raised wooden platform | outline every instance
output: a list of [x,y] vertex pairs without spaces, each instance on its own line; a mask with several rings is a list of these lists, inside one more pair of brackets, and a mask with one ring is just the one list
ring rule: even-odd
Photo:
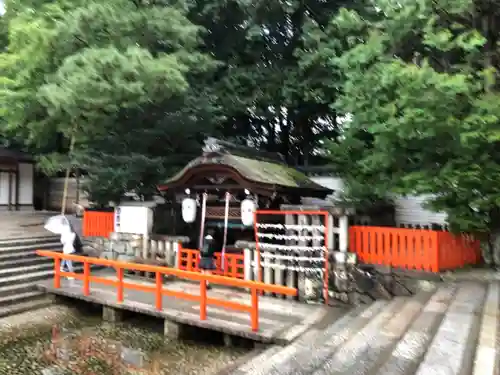
[[[163,310],[157,310],[155,306],[155,294],[132,290],[124,290],[124,303],[117,303],[116,287],[92,283],[89,296],[83,296],[82,281],[61,279],[61,288],[56,289],[53,285],[53,280],[42,281],[37,284],[38,288],[52,294],[74,298],[119,310],[125,310],[165,319],[167,324],[173,324],[193,326],[221,332],[229,335],[242,337],[259,342],[268,343],[284,344],[289,343],[309,329],[325,319],[345,314],[345,310],[341,308],[324,307],[323,305],[311,305],[303,304],[293,301],[263,296],[259,296],[259,331],[253,332],[250,327],[250,314],[216,307],[209,305],[207,317],[204,321],[200,320],[199,303],[170,297],[163,296]],[[208,298],[218,298],[235,302],[250,304],[250,294],[243,291],[214,286],[208,293]],[[199,284],[191,282],[174,280],[165,282],[165,288],[176,291],[182,291],[193,294],[199,294]],[[91,275],[113,279],[115,275],[115,270],[104,270],[97,272],[93,271]],[[125,276],[126,280],[136,283],[153,284],[145,280],[138,281],[135,277]]]

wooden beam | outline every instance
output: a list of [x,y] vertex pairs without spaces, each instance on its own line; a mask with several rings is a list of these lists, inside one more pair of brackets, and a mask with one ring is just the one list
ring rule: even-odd
[[19,162],[16,166],[15,179],[15,207],[16,211],[19,211],[20,207],[19,201],[20,191],[20,181]]
[[12,209],[12,182],[13,180],[12,175],[12,171],[9,171],[8,176],[8,210],[11,211]]
[[164,190],[164,193],[179,193],[184,192],[185,189],[189,189],[193,192],[202,192],[206,191],[209,193],[217,193],[221,194],[227,191],[235,193],[233,192],[243,193],[246,188],[252,193],[256,193],[267,197],[272,195],[275,190],[269,190],[264,187],[259,187],[256,185],[241,186],[239,185],[201,185],[189,186],[185,186],[172,188],[173,189]]

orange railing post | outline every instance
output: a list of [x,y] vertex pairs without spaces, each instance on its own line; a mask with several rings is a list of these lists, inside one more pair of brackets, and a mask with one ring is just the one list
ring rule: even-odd
[[206,320],[207,318],[207,283],[205,280],[201,280],[200,283],[200,320]]
[[83,293],[86,297],[87,296],[90,294],[90,265],[89,263],[85,261],[84,264],[84,270],[83,289]]
[[54,267],[54,288],[60,288],[61,286],[60,274],[61,266],[61,259],[59,258],[55,258]]
[[[207,320],[207,308],[209,304],[228,309],[250,313],[251,325],[252,330],[257,331],[259,327],[259,306],[258,295],[260,291],[265,291],[270,293],[297,296],[297,289],[291,288],[223,276],[211,275],[165,267],[124,262],[99,258],[95,258],[44,250],[38,250],[37,254],[55,259],[55,265],[59,268],[62,259],[70,260],[84,263],[84,275],[67,272],[54,272],[54,286],[58,289],[57,280],[62,276],[72,277],[83,280],[83,294],[87,296],[90,292],[90,283],[94,282],[117,287],[117,299],[121,304],[124,300],[124,288],[147,292],[153,292],[156,296],[155,306],[158,310],[162,310],[162,297],[166,296],[194,301],[200,303],[200,320]],[[207,282],[217,284],[251,290],[251,304],[249,304],[214,298],[207,298]],[[163,275],[170,275],[199,282],[200,286],[199,295],[180,291],[164,289],[162,281]],[[123,279],[125,270],[155,273],[156,279],[156,284],[149,285],[134,283]],[[98,276],[91,276],[90,271],[90,265],[98,265],[116,268],[116,280]]]
[[117,277],[118,281],[117,286],[117,302],[122,303],[124,299],[124,269],[120,267],[116,268],[117,273]]
[[258,292],[256,288],[252,288],[251,291],[251,329],[256,332],[259,328],[259,305]]
[[156,278],[156,306],[157,310],[162,310],[163,308],[162,304],[163,300],[163,294],[162,296],[163,286],[163,276],[160,272],[156,272],[155,276]]

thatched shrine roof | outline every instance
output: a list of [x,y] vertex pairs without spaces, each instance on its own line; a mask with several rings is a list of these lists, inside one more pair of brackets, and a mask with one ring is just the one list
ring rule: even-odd
[[179,172],[167,180],[159,188],[163,190],[178,188],[187,188],[200,183],[204,179],[221,186],[227,185],[227,181],[231,179],[231,185],[240,184],[241,188],[255,189],[256,188],[283,192],[290,191],[301,192],[306,195],[319,196],[326,196],[333,191],[314,182],[303,173],[287,165],[279,154],[272,154],[260,152],[252,149],[213,139],[208,139],[205,143],[203,155],[192,160]]

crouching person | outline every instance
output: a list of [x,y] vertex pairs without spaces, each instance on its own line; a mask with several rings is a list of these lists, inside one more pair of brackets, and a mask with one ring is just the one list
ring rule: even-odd
[[[215,245],[213,236],[211,234],[207,234],[204,239],[204,242],[201,250],[200,251],[200,259],[199,266],[201,273],[210,275],[216,267],[214,261]],[[209,289],[211,287],[207,281],[207,288]]]

